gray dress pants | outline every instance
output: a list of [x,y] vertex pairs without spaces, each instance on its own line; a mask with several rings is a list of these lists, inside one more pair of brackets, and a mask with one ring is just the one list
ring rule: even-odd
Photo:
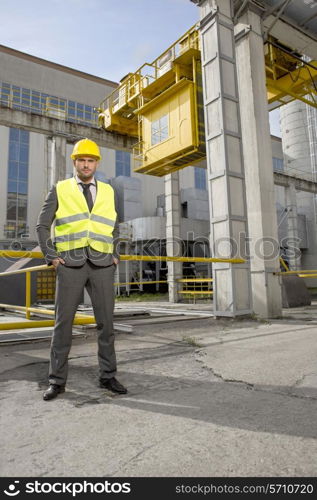
[[49,383],[65,386],[68,372],[68,356],[70,351],[72,339],[72,324],[85,287],[90,295],[98,330],[98,348],[99,378],[103,380],[114,376],[116,372],[116,358],[114,344],[113,319],[114,301],[114,286],[113,288],[115,265],[100,267],[86,261],[82,267],[69,267],[60,264],[57,268],[56,275],[55,316],[55,326],[51,344],[49,378]]

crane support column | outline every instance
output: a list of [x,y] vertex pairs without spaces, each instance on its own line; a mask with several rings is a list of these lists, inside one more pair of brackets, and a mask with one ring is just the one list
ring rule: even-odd
[[236,26],[236,50],[239,92],[241,107],[241,121],[243,144],[248,220],[250,244],[252,291],[254,313],[264,318],[280,316],[282,311],[281,290],[279,277],[273,273],[279,271],[279,242],[278,238],[272,158],[267,97],[264,54],[260,15],[255,6],[247,9],[245,13],[240,17]]
[[[179,172],[175,172],[165,176],[165,200],[166,222],[166,250],[167,256],[182,256],[182,245],[180,237],[180,207],[179,184]],[[179,301],[179,296],[178,292],[179,286],[177,280],[182,278],[182,262],[167,262],[168,268],[168,280],[169,302],[175,303]]]
[[[247,216],[244,171],[240,121],[239,100],[237,84],[232,4],[230,0],[204,0],[197,2],[200,8],[200,26],[202,53],[203,85],[208,182],[210,206],[210,228],[212,256],[218,258],[244,258],[247,233]],[[249,261],[242,264],[213,263],[214,293],[214,312],[216,316],[230,316],[247,315],[252,313],[250,270]]]

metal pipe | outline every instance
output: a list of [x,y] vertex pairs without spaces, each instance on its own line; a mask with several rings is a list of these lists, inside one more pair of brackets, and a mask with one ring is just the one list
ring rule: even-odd
[[243,11],[249,1],[250,0],[244,0],[242,4],[236,13],[234,17],[234,21],[235,23],[238,19],[240,15]]
[[0,277],[2,276],[6,276],[24,273],[36,271],[51,269],[53,270],[53,268],[52,266],[42,265],[40,266],[35,266],[27,268],[12,271],[4,272],[0,273]]
[[303,27],[301,26],[305,27],[303,26],[308,22],[310,22],[313,18],[317,16],[317,12],[315,12],[315,13],[309,16],[305,19],[297,24],[299,25],[297,26]]
[[281,256],[280,258],[280,262],[286,271],[289,271],[289,269],[284,260]]
[[[42,314],[47,315],[54,316],[55,314],[54,310],[33,307],[19,306],[17,305],[0,303],[0,308],[9,309],[20,311],[25,311],[27,310],[34,313]],[[75,318],[76,319],[80,319],[84,318],[96,321],[95,320],[94,316],[87,315],[80,313],[76,313]]]
[[[30,320],[29,322],[23,321],[19,322],[15,322],[5,323],[0,324],[0,330],[22,329],[29,328],[38,328],[54,326],[55,322],[54,320],[39,320],[41,321]],[[75,318],[73,324],[76,325],[92,324],[96,323],[95,318],[93,322],[90,318]]]
[[[155,280],[151,281],[142,281],[124,282],[118,282],[114,283],[114,286],[118,286],[135,285],[139,285],[154,284],[167,283],[167,280]],[[127,291],[129,292],[130,290],[128,289]]]
[[0,257],[4,257],[23,258],[36,258],[43,259],[44,257],[42,253],[43,252],[23,251],[16,251],[4,250],[0,250]]
[[26,297],[25,301],[26,307],[26,319],[30,319],[31,315],[29,308],[30,308],[31,304],[31,272],[29,271],[25,273],[26,275]]
[[[128,255],[121,255],[119,260],[126,261],[124,260],[141,261],[167,261],[190,262],[212,262],[235,263],[245,263],[245,259],[239,258],[229,258],[229,259],[194,257],[183,257],[161,256]],[[6,251],[0,250],[0,257],[14,257],[18,258],[23,257],[44,258],[42,252],[32,252],[10,251]],[[29,271],[34,271],[46,269],[53,269],[52,266],[42,265],[5,273],[0,273],[0,276],[19,273]]]
[[265,12],[263,18],[265,19],[271,15],[274,15],[275,12],[282,7],[283,9],[283,3],[288,0],[281,0],[279,4],[275,5],[274,5]]
[[0,324],[0,331],[3,330],[9,330],[31,328],[40,328],[54,326],[54,320],[43,320],[41,321],[31,321],[27,322],[25,321],[4,323]]
[[212,262],[235,263],[245,263],[245,260],[240,258],[232,258],[226,259],[214,258],[192,257],[183,257],[161,256],[152,256],[130,255],[121,255],[120,260],[146,261],[164,261],[187,262]]
[[276,272],[272,274],[279,275],[283,275],[300,274],[304,274],[302,273],[308,274],[313,273],[317,273],[317,270],[291,270],[293,271],[277,272]]
[[287,6],[292,0],[285,0],[283,4],[283,0],[280,5],[274,8],[273,12],[269,12],[271,13],[267,15],[269,15],[273,14],[277,9],[278,8],[280,7],[279,11],[278,11],[274,20],[271,24],[267,29],[263,35],[263,39],[266,40],[269,33],[279,19],[280,17],[283,13]]
[[211,278],[205,278],[197,279],[191,278],[189,279],[181,279],[177,280],[178,282],[185,283],[192,283],[190,282],[197,283],[208,282],[212,282],[215,280]]

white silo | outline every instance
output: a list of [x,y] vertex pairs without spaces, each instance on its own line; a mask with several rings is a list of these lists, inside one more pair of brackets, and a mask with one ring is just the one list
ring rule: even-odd
[[[317,130],[316,109],[298,100],[281,107],[280,113],[283,153],[284,155],[284,169],[286,173],[311,180],[317,180],[316,175],[317,170],[316,157],[316,138]],[[297,200],[297,213],[306,215],[307,233],[307,241],[306,248],[302,248],[301,265],[302,269],[317,269],[317,255],[316,204],[315,195],[308,192],[298,191],[296,196]],[[309,280],[309,286],[316,286],[316,280]]]

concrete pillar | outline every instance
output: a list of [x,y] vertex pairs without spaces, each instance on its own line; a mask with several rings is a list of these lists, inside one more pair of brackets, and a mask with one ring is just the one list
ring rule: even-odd
[[276,317],[281,315],[282,305],[280,279],[274,273],[279,270],[279,248],[273,176],[272,155],[269,124],[269,119],[265,81],[265,69],[263,43],[261,31],[261,20],[259,14],[249,8],[238,21],[236,28],[236,47],[239,93],[241,105],[241,122],[243,142],[245,175],[250,243],[252,289],[253,307],[255,313],[261,317]]
[[298,224],[297,213],[297,205],[295,183],[290,181],[290,185],[285,188],[285,206],[287,210],[287,226],[288,230],[287,235],[288,244],[287,255],[287,259],[290,270],[296,270],[301,268],[300,266],[301,262],[299,244]]
[[47,186],[48,190],[60,180],[64,180],[66,177],[66,138],[59,136],[54,136],[47,139],[46,154],[48,170],[47,179]]
[[44,162],[46,166],[45,170],[44,187],[44,195],[46,196],[52,185],[51,172],[51,140],[48,136],[44,136]]
[[[166,221],[166,248],[167,256],[182,256],[182,245],[180,237],[180,207],[179,184],[179,172],[175,172],[165,176],[165,199]],[[173,303],[178,302],[180,298],[178,292],[179,288],[178,279],[182,278],[182,263],[176,262],[167,262],[168,271],[167,280],[168,278],[169,301]]]
[[[130,273],[130,261],[125,261],[125,282],[128,283],[126,286],[126,292],[129,297],[130,294],[130,280],[131,282]],[[141,279],[142,281],[142,278]]]
[[2,181],[0,185],[0,239],[7,238],[7,232],[5,231],[7,222],[7,201],[8,195],[7,190],[8,168],[9,146],[9,133],[10,129],[8,127],[4,127],[0,126],[0,140],[1,162],[1,171]]
[[[199,2],[203,79],[208,186],[209,192],[212,256],[219,258],[240,258],[245,256],[243,243],[247,234],[247,220],[242,146],[240,122],[240,108],[237,84],[232,4],[231,0],[204,0]],[[243,264],[221,263],[213,263],[214,292],[213,299],[215,316],[232,316],[252,314],[250,271],[249,262]]]

